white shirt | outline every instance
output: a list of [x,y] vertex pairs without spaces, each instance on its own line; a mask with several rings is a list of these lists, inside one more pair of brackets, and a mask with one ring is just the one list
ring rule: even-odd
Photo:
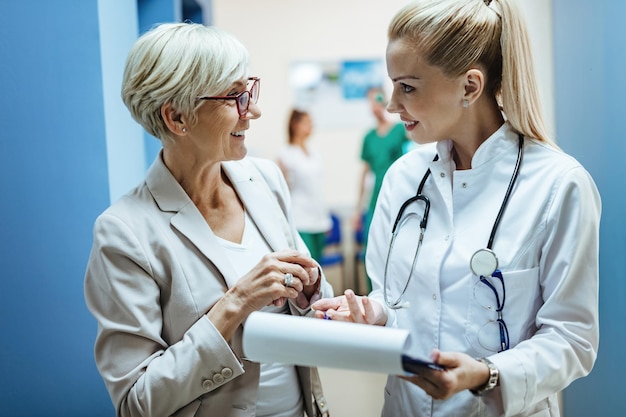
[[[392,376],[388,379],[383,416],[482,416],[517,415],[559,416],[556,393],[591,370],[596,357],[598,344],[598,241],[601,201],[593,180],[581,165],[571,157],[545,144],[526,138],[520,173],[494,239],[493,246],[505,281],[506,295],[503,318],[508,327],[511,349],[498,354],[499,332],[486,325],[497,316],[481,304],[489,295],[470,270],[469,263],[473,252],[485,247],[515,166],[518,150],[518,134],[506,123],[475,152],[470,170],[456,171],[450,153],[451,143],[447,141],[423,146],[397,160],[386,174],[371,225],[366,261],[368,273],[374,283],[371,297],[385,305],[382,289],[384,268],[393,222],[403,202],[414,195],[428,167],[432,170],[422,192],[431,201],[430,213],[421,252],[404,299],[410,302],[410,308],[395,311],[388,309],[388,325],[411,329],[413,354],[427,358],[433,349],[464,352],[473,357],[488,357],[500,369],[500,386],[483,397],[475,397],[467,390],[445,401],[434,401],[416,386]],[[394,247],[388,274],[388,297],[391,302],[399,296],[408,276],[415,251],[423,205],[415,203],[406,211],[415,213],[402,226]],[[433,163],[436,152],[441,158]]]
[[[258,396],[257,401],[256,416],[261,417],[267,416],[278,417],[302,417],[304,413],[303,398],[295,367],[291,365],[268,363],[261,363]],[[231,259],[238,274],[242,276],[249,272],[265,254],[269,253],[271,249],[246,211],[244,232],[241,244],[236,243],[217,237],[225,252]],[[289,314],[289,309],[287,303],[282,307],[266,306],[261,311],[281,314]]]
[[288,145],[279,152],[279,160],[286,171],[286,177],[290,191],[292,203],[292,214],[298,231],[312,233],[327,232],[331,227],[331,219],[324,198],[323,160],[318,152],[312,147],[307,148],[308,154],[304,152],[300,146]]

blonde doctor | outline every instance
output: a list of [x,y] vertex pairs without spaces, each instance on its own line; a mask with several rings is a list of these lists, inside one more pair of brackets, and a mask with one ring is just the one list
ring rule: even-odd
[[542,119],[525,24],[513,0],[424,0],[410,3],[393,18],[388,31],[387,68],[394,90],[387,110],[399,114],[411,139],[425,145],[395,161],[385,177],[372,221],[365,267],[374,284],[370,297],[358,297],[349,289],[344,296],[319,301],[312,306],[319,317],[410,329],[414,355],[431,356],[445,371],[432,370],[418,377],[388,377],[382,416],[560,416],[556,394],[591,371],[598,350],[598,242],[601,201],[591,175],[573,158],[565,154],[548,137]]

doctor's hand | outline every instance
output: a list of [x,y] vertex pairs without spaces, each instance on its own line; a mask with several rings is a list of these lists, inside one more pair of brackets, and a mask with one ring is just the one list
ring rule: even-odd
[[399,377],[418,386],[434,399],[439,400],[447,399],[459,392],[468,389],[476,389],[486,384],[489,378],[489,370],[487,366],[468,355],[457,352],[441,352],[435,349],[431,356],[434,362],[444,367],[445,371],[435,370],[427,370],[418,376],[406,377]]
[[356,296],[352,290],[349,289],[345,291],[343,296],[318,300],[311,307],[315,312],[315,318],[327,318],[333,320],[385,326],[387,320],[387,316],[385,310],[379,303],[364,296]]

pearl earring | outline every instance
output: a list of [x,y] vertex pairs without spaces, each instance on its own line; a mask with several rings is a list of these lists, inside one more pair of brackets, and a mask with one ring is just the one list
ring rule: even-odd
[[187,129],[183,127],[182,130],[183,133],[186,133],[187,131]]

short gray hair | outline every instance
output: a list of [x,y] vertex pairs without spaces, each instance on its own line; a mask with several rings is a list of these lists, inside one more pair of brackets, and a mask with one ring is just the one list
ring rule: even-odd
[[233,83],[246,77],[248,69],[248,51],[235,37],[220,29],[193,23],[167,23],[156,26],[141,36],[132,47],[127,58],[122,85],[122,98],[134,119],[150,134],[162,140],[170,138],[169,131],[161,116],[161,107],[167,103],[171,103],[174,109],[186,117],[193,126],[197,120],[197,110],[201,103],[196,98],[200,96],[210,96],[223,94]]

